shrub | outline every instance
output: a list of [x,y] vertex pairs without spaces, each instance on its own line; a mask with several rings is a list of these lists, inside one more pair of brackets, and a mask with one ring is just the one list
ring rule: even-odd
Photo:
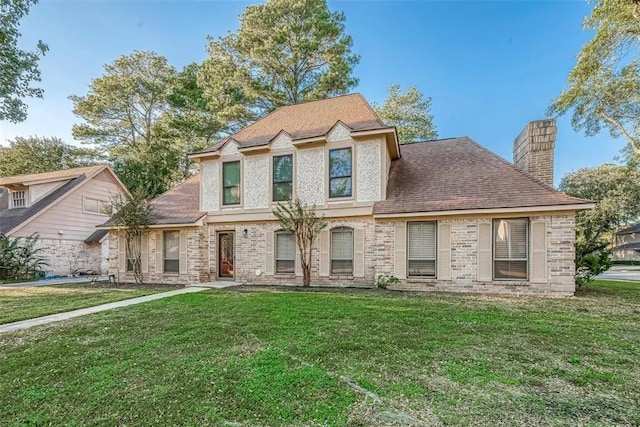
[[40,237],[35,233],[30,236],[23,238],[0,235],[0,279],[32,279],[41,277],[43,273],[43,268],[48,265],[45,258],[40,255],[45,248],[36,246]]
[[385,289],[390,285],[400,283],[400,280],[396,277],[392,275],[388,274],[384,274],[378,275],[376,279],[376,284],[378,288]]

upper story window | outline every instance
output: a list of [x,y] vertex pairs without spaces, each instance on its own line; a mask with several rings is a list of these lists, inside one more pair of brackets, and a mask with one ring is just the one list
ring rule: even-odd
[[26,191],[22,190],[24,191],[12,191],[12,196],[11,200],[12,204],[11,203],[12,208],[23,208],[27,207],[26,198]]
[[329,150],[329,198],[349,197],[352,196],[352,148],[343,148],[341,149],[337,149]]
[[429,277],[436,277],[436,222],[431,222],[409,222],[407,226],[408,244],[408,276]]
[[293,188],[292,184],[293,180],[293,157],[290,153],[289,155],[275,156],[273,158],[273,201],[284,201],[292,199]]
[[494,259],[494,279],[528,280],[528,219],[501,219],[493,221],[494,245],[493,253]]
[[240,204],[240,161],[234,161],[232,162],[227,162],[223,163],[223,205],[233,205]]
[[107,201],[90,198],[85,197],[83,200],[83,208],[84,212],[89,213],[103,214],[108,215],[108,207],[109,203]]

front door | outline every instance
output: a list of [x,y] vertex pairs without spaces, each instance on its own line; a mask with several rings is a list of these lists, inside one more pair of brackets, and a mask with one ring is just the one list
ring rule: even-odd
[[225,279],[234,279],[234,260],[235,256],[234,249],[234,232],[218,232],[218,278]]

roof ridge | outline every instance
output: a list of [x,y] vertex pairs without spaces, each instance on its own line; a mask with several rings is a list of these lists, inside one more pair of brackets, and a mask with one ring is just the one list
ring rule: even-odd
[[507,165],[522,175],[526,177],[545,189],[574,199],[580,201],[587,201],[586,199],[582,199],[571,196],[552,187],[541,182],[541,181],[518,168],[512,163],[490,150],[480,144],[472,138],[468,136],[464,136],[459,139],[465,139],[469,141],[477,146],[501,162]]
[[61,172],[65,172],[76,171],[82,169],[82,170],[97,169],[105,167],[109,167],[109,165],[105,163],[99,163],[101,164],[90,165],[64,169],[60,169],[52,171],[45,172],[29,173],[0,177],[0,181],[10,179],[17,179],[23,177],[35,176],[42,175],[53,174]]

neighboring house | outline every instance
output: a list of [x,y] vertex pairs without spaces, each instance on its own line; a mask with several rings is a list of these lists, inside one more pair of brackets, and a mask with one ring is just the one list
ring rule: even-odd
[[612,259],[615,261],[640,261],[640,224],[637,224],[619,231],[615,235],[615,245],[612,249]]
[[40,246],[46,248],[43,254],[49,264],[45,269],[57,275],[67,275],[76,270],[86,272],[106,273],[108,265],[108,247],[107,230],[100,230],[95,227],[104,223],[108,216],[104,210],[114,195],[127,191],[109,167],[104,165],[98,165],[45,173],[13,176],[0,178],[0,234],[16,237],[27,237],[37,232],[40,237]]
[[[280,108],[246,128],[191,156],[199,165],[201,173],[159,197],[155,202],[156,221],[142,241],[142,269],[147,281],[186,284],[224,280],[264,284],[301,284],[302,278],[298,252],[291,236],[281,230],[272,212],[279,201],[295,197],[312,206],[329,222],[315,243],[312,260],[312,284],[335,286],[375,286],[377,275],[390,274],[400,279],[400,289],[555,295],[574,294],[574,213],[594,205],[553,190],[553,152],[556,135],[555,120],[532,121],[516,139],[514,147],[515,167],[467,137],[399,145],[395,128],[384,125],[363,97],[356,94]],[[110,243],[110,270],[117,271],[120,281],[133,281],[123,239],[113,236]]]

